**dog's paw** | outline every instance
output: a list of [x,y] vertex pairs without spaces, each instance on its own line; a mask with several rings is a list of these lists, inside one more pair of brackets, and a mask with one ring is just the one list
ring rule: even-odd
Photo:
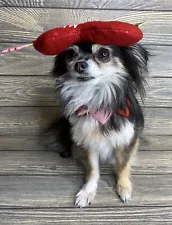
[[131,199],[132,185],[130,180],[128,179],[126,180],[118,180],[116,188],[117,193],[122,201],[125,202],[129,202],[127,201]]
[[81,207],[79,208],[85,207],[92,203],[92,202],[94,199],[96,195],[97,188],[97,184],[89,183],[90,184],[85,184],[81,190],[80,190],[76,196],[75,205],[77,207]]

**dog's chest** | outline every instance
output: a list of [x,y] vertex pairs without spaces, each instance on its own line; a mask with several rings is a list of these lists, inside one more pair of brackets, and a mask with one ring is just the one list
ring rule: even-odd
[[90,116],[86,117],[76,118],[71,119],[70,121],[72,124],[72,136],[74,141],[77,145],[82,146],[87,149],[97,151],[99,154],[101,159],[105,160],[111,157],[115,149],[124,147],[129,145],[134,135],[134,128],[133,124],[128,121],[123,125],[121,125],[121,127],[120,131],[111,130],[107,135],[103,134],[101,130],[100,131],[99,123],[94,119]]

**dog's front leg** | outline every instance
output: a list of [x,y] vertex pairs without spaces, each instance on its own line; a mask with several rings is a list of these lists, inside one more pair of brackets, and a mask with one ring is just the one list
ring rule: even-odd
[[120,150],[116,152],[116,166],[117,184],[116,189],[119,196],[123,202],[127,202],[131,197],[132,188],[132,184],[130,180],[130,178],[131,162],[133,157],[138,148],[139,144],[139,141],[136,139],[126,148]]
[[92,203],[92,202],[96,195],[97,188],[99,177],[99,155],[96,151],[92,150],[88,150],[88,155],[89,169],[86,182],[76,196],[76,198],[75,205],[78,207],[84,207]]

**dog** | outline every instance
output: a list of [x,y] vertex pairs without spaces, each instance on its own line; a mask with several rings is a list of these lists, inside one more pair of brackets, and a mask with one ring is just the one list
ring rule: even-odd
[[116,173],[116,191],[122,201],[126,202],[131,198],[132,186],[130,178],[131,163],[139,145],[139,137],[144,126],[144,118],[141,106],[136,98],[138,94],[144,99],[145,91],[145,75],[148,71],[147,62],[148,64],[149,53],[144,47],[139,44],[126,47],[103,45],[87,42],[83,42],[74,44],[64,51],[55,57],[55,62],[52,71],[53,76],[56,77],[56,88],[58,96],[64,116],[68,120],[71,133],[72,142],[81,150],[87,151],[88,172],[85,183],[76,196],[75,203],[76,207],[84,207],[91,204],[96,195],[97,187],[99,179],[99,161],[110,161],[115,158],[114,170]]

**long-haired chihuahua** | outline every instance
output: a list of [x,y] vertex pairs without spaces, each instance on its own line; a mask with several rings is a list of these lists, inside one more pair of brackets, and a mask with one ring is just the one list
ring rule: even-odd
[[54,67],[52,72],[56,79],[56,84],[58,96],[60,100],[63,113],[70,125],[71,135],[73,143],[82,150],[86,150],[88,158],[88,163],[89,167],[86,182],[76,196],[75,205],[78,207],[84,207],[90,204],[95,197],[99,178],[99,161],[111,161],[115,159],[114,169],[116,172],[117,183],[116,181],[116,189],[117,193],[123,202],[127,201],[131,198],[132,186],[130,178],[131,162],[133,157],[139,146],[139,137],[144,125],[144,119],[142,110],[136,98],[137,92],[143,99],[145,91],[144,86],[145,83],[144,74],[147,70],[148,53],[145,48],[138,44],[132,46],[126,47],[103,45],[94,44],[94,43],[83,42],[72,45],[64,52],[56,56]]

